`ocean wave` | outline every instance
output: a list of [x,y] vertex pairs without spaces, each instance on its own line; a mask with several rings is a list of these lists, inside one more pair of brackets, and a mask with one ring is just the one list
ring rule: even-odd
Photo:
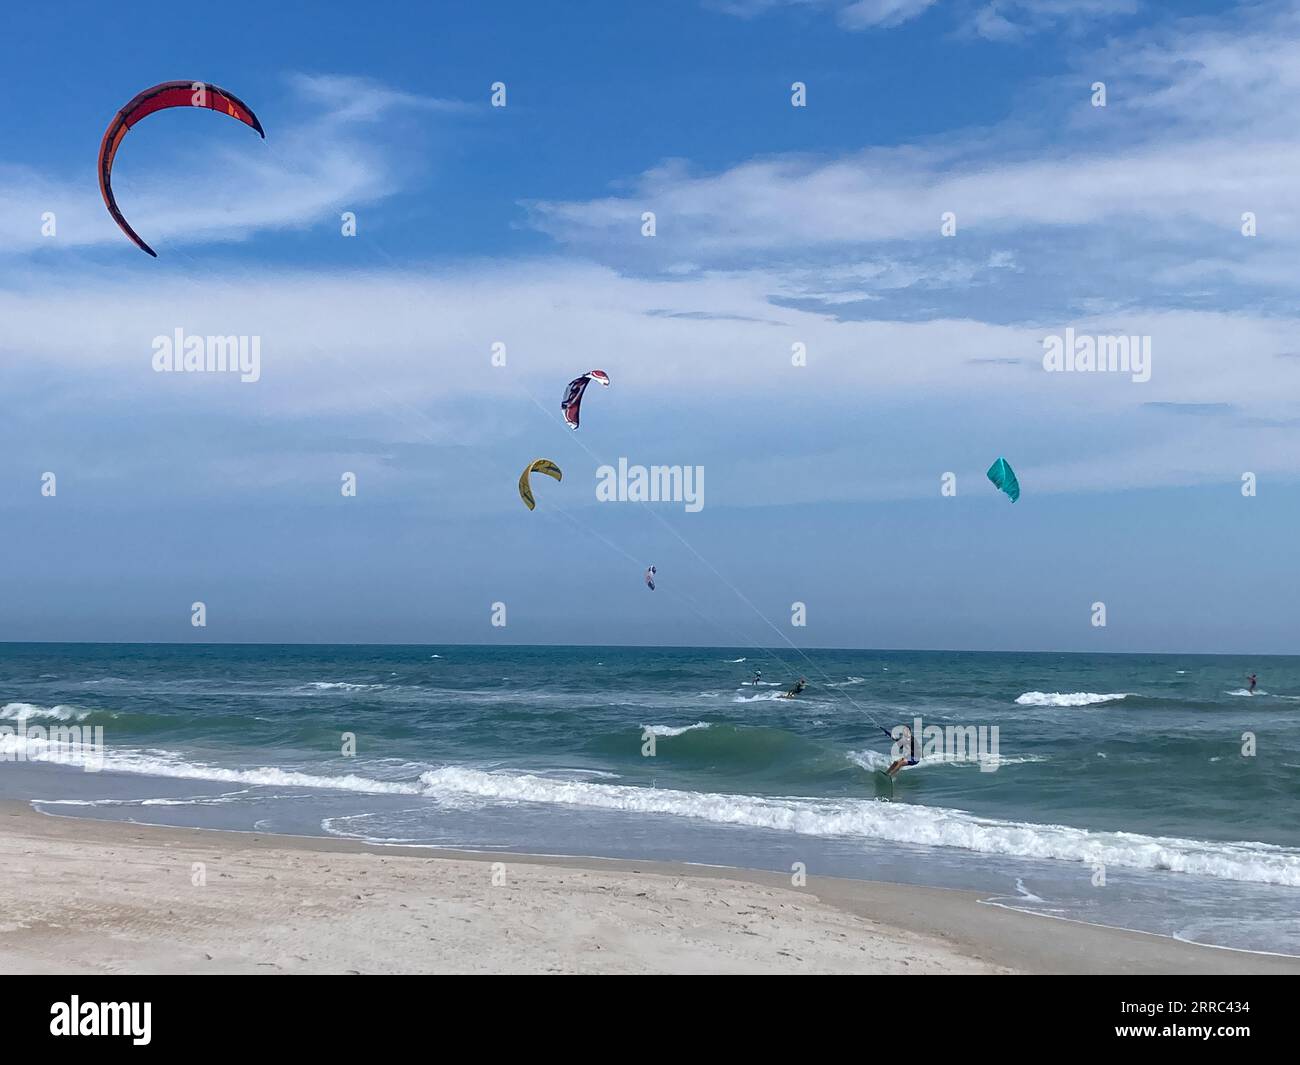
[[747,658],[742,657],[737,659],[727,660],[723,660],[729,664],[735,664],[747,662]]
[[1266,691],[1258,689],[1253,692],[1246,689],[1237,689],[1230,691],[1225,691],[1224,694],[1231,696],[1247,697],[1268,695],[1269,693]]
[[1086,692],[1066,693],[1046,693],[1038,691],[1032,691],[1023,694],[1016,698],[1016,704],[1021,705],[1052,707],[1075,707],[1093,705],[1126,699],[1128,693],[1120,693],[1102,694]]
[[[1217,842],[1081,829],[1068,826],[997,820],[951,809],[857,799],[809,799],[695,792],[560,779],[521,772],[499,772],[455,766],[424,770],[415,780],[382,780],[357,773],[310,772],[273,766],[230,768],[189,761],[166,751],[104,751],[102,769],[154,776],[265,786],[322,789],[368,794],[420,796],[448,806],[498,802],[551,804],[585,809],[685,817],[717,823],[790,832],[800,835],[849,838],[962,849],[974,852],[1184,873],[1220,879],[1300,887],[1300,849],[1255,842]],[[20,746],[31,761],[56,760],[51,743],[30,737],[0,736],[0,754],[11,756]]]
[[865,678],[851,675],[845,680],[841,682],[832,682],[828,683],[827,687],[837,688],[853,686],[867,682]]
[[33,800],[37,806],[132,807],[210,806],[231,804],[242,802],[247,794],[246,789],[234,793],[215,796],[200,796],[177,798],[96,799],[92,800],[63,799],[51,800]]
[[420,778],[426,796],[436,799],[469,797],[510,802],[532,802],[636,813],[684,816],[718,823],[786,831],[802,835],[846,837],[955,848],[984,853],[1184,873],[1222,879],[1300,887],[1300,850],[1255,842],[1212,842],[1120,832],[1097,832],[1065,826],[994,820],[950,809],[860,800],[813,800],[689,792],[617,785],[554,781],[527,774],[499,774],[454,767],[425,772]]
[[698,722],[692,725],[677,727],[673,726],[657,725],[642,726],[642,731],[648,731],[653,735],[659,737],[669,737],[678,736],[690,731],[711,728],[710,723]]
[[591,778],[613,780],[620,779],[621,774],[602,770],[574,767],[556,767],[556,768],[533,771],[535,775],[546,777],[552,777],[560,779],[574,779]]
[[62,721],[84,721],[94,712],[90,710],[80,709],[64,705],[57,705],[53,707],[44,707],[33,704],[20,702],[10,702],[0,708],[0,720],[13,720],[26,719],[30,720],[47,719]]
[[20,758],[30,762],[50,762],[99,771],[109,771],[168,778],[204,780],[260,786],[296,787],[339,790],[373,794],[421,795],[421,785],[408,781],[384,781],[353,774],[325,775],[275,767],[230,768],[189,761],[172,752],[154,749],[142,750],[107,750],[99,751],[74,748],[37,737],[14,735],[0,735],[0,759]]
[[[936,765],[966,766],[974,768],[991,765],[997,767],[1020,764],[1026,764],[1047,761],[1043,756],[1010,756],[990,755],[983,759],[941,753],[921,757],[917,766],[904,767],[911,770]],[[845,755],[851,762],[871,771],[887,769],[893,760],[888,754],[884,754],[873,749],[867,749],[860,751],[850,751]]]
[[784,692],[770,691],[748,696],[738,695],[733,698],[733,702],[738,703],[750,703],[764,701],[770,701],[783,698]]
[[382,684],[361,684],[345,682],[312,682],[293,689],[297,691],[324,691],[329,690],[360,691],[383,690],[388,686]]
[[845,753],[847,759],[860,767],[869,771],[884,771],[891,765],[894,759],[888,754],[871,749],[866,749],[861,751],[850,751]]

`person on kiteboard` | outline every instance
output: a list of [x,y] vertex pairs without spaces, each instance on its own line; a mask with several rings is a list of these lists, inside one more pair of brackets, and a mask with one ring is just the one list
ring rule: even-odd
[[[903,732],[897,739],[896,744],[899,748],[906,749],[908,753],[895,760],[885,772],[892,780],[904,766],[914,766],[918,764],[919,760],[917,756],[915,735],[906,725],[899,726]],[[894,739],[894,734],[884,729],[889,738]]]

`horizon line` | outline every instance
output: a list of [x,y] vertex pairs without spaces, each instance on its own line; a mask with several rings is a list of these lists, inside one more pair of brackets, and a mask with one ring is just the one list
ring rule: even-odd
[[0,640],[0,647],[82,646],[93,647],[290,647],[297,648],[358,647],[425,648],[447,647],[509,649],[592,649],[597,648],[621,650],[744,650],[761,653],[789,652],[792,648],[801,652],[848,652],[868,654],[959,654],[1090,655],[1160,657],[1182,656],[1271,658],[1300,657],[1300,653],[1292,654],[1276,652],[1164,651],[1087,651],[1054,649],[1020,650],[827,646],[711,644],[529,643],[407,642],[363,641],[359,642],[295,641],[111,641],[87,640]]

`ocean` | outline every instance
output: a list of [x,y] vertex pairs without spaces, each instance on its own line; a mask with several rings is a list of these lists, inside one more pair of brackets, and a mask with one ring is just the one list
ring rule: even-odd
[[[1300,658],[699,648],[0,644],[0,798],[29,800],[48,813],[174,825],[345,837],[385,844],[669,860],[972,889],[992,904],[1237,948],[1300,955]],[[924,726],[983,728],[997,754],[935,748],[889,786],[879,773],[892,756],[886,729],[919,718]],[[43,730],[102,728],[102,761]],[[795,700],[778,697],[802,675],[809,687]],[[1256,695],[1245,691],[1249,671],[1260,676]]]

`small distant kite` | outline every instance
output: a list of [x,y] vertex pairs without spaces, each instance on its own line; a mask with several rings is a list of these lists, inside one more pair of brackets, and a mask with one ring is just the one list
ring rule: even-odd
[[597,369],[571,381],[567,387],[566,394],[561,406],[565,420],[574,431],[579,428],[580,407],[583,396],[588,385],[593,380],[605,387],[610,385],[610,378],[605,371]]
[[562,472],[558,466],[549,459],[537,459],[525,468],[519,479],[518,486],[519,495],[529,510],[534,510],[536,505],[530,483],[530,475],[534,472],[540,473],[553,478],[558,482],[562,480]]
[[101,190],[107,209],[124,233],[141,249],[153,257],[158,255],[134,230],[126,220],[118,207],[111,187],[111,173],[117,151],[128,130],[145,117],[158,111],[178,107],[198,107],[224,113],[249,126],[265,139],[265,132],[252,110],[235,96],[214,85],[201,82],[174,81],[159,84],[143,91],[118,111],[104,134],[99,153],[98,172]]
[[645,576],[645,582],[650,591],[655,591],[655,582],[654,578],[657,573],[657,569],[654,565],[650,565],[646,571]]
[[1020,495],[1020,487],[1017,477],[1008,462],[1000,456],[992,465],[987,472],[988,479],[999,489],[1009,496],[1013,503],[1017,501]]

